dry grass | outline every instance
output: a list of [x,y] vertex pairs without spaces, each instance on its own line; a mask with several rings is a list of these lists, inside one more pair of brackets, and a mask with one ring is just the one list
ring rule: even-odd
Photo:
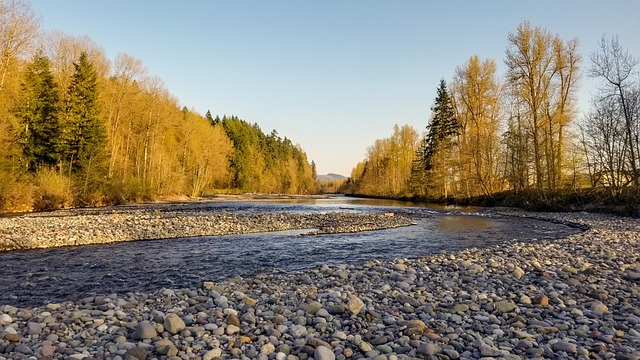
[[63,175],[52,169],[47,168],[39,170],[34,177],[35,193],[33,204],[33,210],[38,211],[54,210],[71,206],[74,199],[71,186],[71,182],[67,176]]

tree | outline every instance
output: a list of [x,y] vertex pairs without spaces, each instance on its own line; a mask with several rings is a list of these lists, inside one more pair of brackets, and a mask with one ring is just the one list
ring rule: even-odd
[[246,192],[289,193],[312,193],[315,188],[315,181],[312,167],[309,163],[306,155],[298,145],[294,145],[289,139],[279,137],[277,131],[273,130],[269,135],[264,134],[257,124],[250,124],[234,116],[229,117],[224,116],[221,123],[226,133],[233,143],[234,149],[231,159],[232,185],[236,188]]
[[531,165],[533,157],[531,149],[531,136],[529,126],[524,114],[526,113],[524,102],[512,93],[506,97],[509,108],[508,110],[507,127],[502,139],[505,149],[505,174],[510,188],[519,191],[525,190],[529,188],[531,175],[534,172]]
[[99,117],[100,113],[98,98],[97,75],[92,65],[89,61],[87,54],[83,52],[74,65],[75,69],[68,92],[68,100],[66,106],[66,117],[63,125],[64,151],[69,168],[71,172],[76,172],[91,165],[92,160],[101,155],[106,137],[104,125]]
[[[67,101],[68,92],[64,91],[69,88],[76,70],[76,62],[84,52],[97,75],[97,82],[100,83],[107,81],[110,70],[110,63],[102,49],[87,36],[78,37],[69,35],[61,32],[53,32],[46,37],[45,42],[45,49],[48,56],[52,62],[52,68],[57,84],[63,91],[61,94],[62,101]],[[118,56],[115,61],[116,73],[120,72],[123,66],[131,68],[138,66],[142,66],[138,59],[132,58],[123,60],[121,56]]]
[[114,72],[105,88],[105,98],[102,102],[105,111],[110,157],[109,161],[108,178],[113,179],[116,175],[122,183],[127,176],[125,176],[131,144],[133,118],[141,96],[141,90],[138,84],[146,79],[147,71],[140,60],[127,54],[122,53],[117,55],[114,64]]
[[234,151],[231,160],[231,167],[233,175],[232,186],[245,192],[255,192],[260,191],[260,186],[264,174],[265,166],[264,159],[261,155],[259,134],[262,133],[257,126],[253,126],[245,121],[233,116],[229,117],[223,115],[222,124],[227,135],[233,143],[234,147]]
[[633,181],[628,161],[629,153],[629,146],[623,112],[624,111],[616,97],[605,97],[593,98],[591,109],[584,119],[581,127],[582,133],[582,144],[585,154],[592,186],[603,185],[607,187],[614,196],[619,194],[623,188]]
[[217,116],[216,119],[213,118],[211,113],[210,110],[206,110],[208,111],[205,114],[205,118],[211,125],[215,125],[220,122],[220,120]]
[[201,196],[206,190],[211,190],[218,186],[224,188],[228,186],[228,161],[232,151],[232,146],[231,142],[224,132],[221,125],[214,125],[205,117],[200,116],[191,110],[183,109],[183,118],[180,129],[180,142],[183,147],[182,151],[181,162],[187,183],[187,193],[192,196]]
[[13,202],[7,198],[11,192],[22,193],[22,189],[14,190],[17,188],[6,184],[18,184],[22,182],[19,178],[25,168],[19,161],[22,157],[22,147],[15,141],[21,127],[16,116],[15,110],[20,106],[18,103],[21,91],[23,61],[30,56],[38,37],[40,24],[30,7],[28,2],[17,0],[0,0],[0,194],[0,208],[3,202],[8,203]]
[[566,139],[563,132],[572,119],[575,100],[574,95],[579,80],[578,67],[581,59],[577,51],[577,39],[566,42],[542,28],[533,28],[526,22],[519,26],[516,32],[508,34],[509,46],[506,53],[507,79],[511,96],[518,100],[516,106],[518,113],[510,115],[526,121],[526,133],[531,137],[533,164],[536,187],[552,189],[559,185],[562,175],[562,162]]
[[591,66],[589,70],[589,76],[602,79],[603,83],[598,96],[615,98],[621,110],[621,115],[624,120],[625,140],[629,154],[628,159],[633,184],[640,190],[640,184],[638,166],[638,129],[637,125],[638,121],[637,114],[633,112],[632,98],[631,94],[636,90],[637,80],[634,76],[634,69],[638,63],[638,59],[632,56],[620,45],[617,37],[612,37],[609,41],[603,36],[599,44],[599,49],[591,55]]
[[546,105],[545,112],[547,123],[546,136],[547,140],[547,161],[549,172],[549,188],[559,187],[563,176],[562,170],[565,164],[568,137],[566,132],[576,115],[576,93],[580,79],[580,64],[583,58],[578,52],[578,40],[574,39],[564,42],[556,36],[553,41],[553,48],[552,53],[554,60],[554,94]]
[[422,158],[424,169],[430,173],[428,177],[433,184],[441,189],[441,192],[446,198],[449,194],[449,183],[453,177],[453,170],[450,153],[451,148],[455,145],[456,140],[460,133],[460,124],[456,116],[452,101],[447,90],[446,82],[442,79],[437,90],[437,95],[434,104],[431,108],[432,113],[431,120],[427,127],[427,134],[423,143],[421,158]]
[[54,166],[59,162],[60,140],[60,128],[58,117],[59,97],[52,73],[49,59],[39,51],[27,66],[25,78],[22,88],[21,101],[17,113],[21,126],[21,131],[19,136],[23,154],[27,163],[27,169],[31,172],[36,172],[40,166]]
[[427,126],[427,134],[425,144],[423,151],[423,158],[425,169],[429,170],[433,167],[432,158],[440,149],[448,147],[452,144],[452,139],[459,134],[460,125],[455,116],[455,112],[449,95],[447,89],[445,80],[442,79],[437,90],[437,95],[434,104],[431,108],[432,114],[430,123]]
[[358,194],[373,196],[396,196],[408,194],[411,188],[412,170],[418,147],[418,132],[409,125],[399,126],[395,124],[391,137],[376,140],[373,145],[367,148],[367,156],[364,162],[358,164],[352,172],[349,184],[350,190]]
[[312,172],[312,176],[314,180],[317,180],[317,167],[315,161],[312,160],[311,165]]
[[452,90],[452,95],[457,116],[460,122],[460,136],[459,153],[461,177],[466,195],[470,196],[482,194],[488,195],[501,188],[499,159],[500,149],[499,137],[501,104],[500,99],[500,87],[496,75],[496,65],[495,61],[488,59],[481,62],[478,56],[472,56],[465,65],[456,69]]
[[40,25],[28,3],[15,0],[0,0],[0,93],[4,88],[7,76],[13,67],[17,58],[29,51],[38,34]]

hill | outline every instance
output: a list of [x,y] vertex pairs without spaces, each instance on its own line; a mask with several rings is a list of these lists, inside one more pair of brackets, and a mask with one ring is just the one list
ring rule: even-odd
[[317,175],[317,180],[320,181],[343,180],[345,180],[348,178],[344,176],[339,174],[331,173],[329,173],[325,175]]

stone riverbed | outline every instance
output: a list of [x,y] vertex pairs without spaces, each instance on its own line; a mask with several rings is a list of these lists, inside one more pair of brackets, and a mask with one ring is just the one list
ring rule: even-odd
[[[220,282],[204,282],[199,287],[161,290],[149,293],[108,294],[32,308],[18,308],[8,305],[0,306],[0,359],[254,359],[301,360],[364,359],[387,360],[414,358],[441,359],[521,359],[544,358],[640,359],[640,222],[635,219],[581,213],[569,214],[533,214],[510,212],[517,216],[529,216],[584,225],[587,230],[561,239],[526,243],[518,242],[481,249],[442,252],[419,258],[369,262],[357,265],[326,265],[313,270],[284,274],[272,274],[246,278],[236,277]],[[163,220],[161,214],[149,221]]]

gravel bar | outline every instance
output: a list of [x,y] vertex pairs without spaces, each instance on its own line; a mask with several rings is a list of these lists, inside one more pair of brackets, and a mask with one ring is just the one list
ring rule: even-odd
[[0,251],[20,250],[109,243],[128,241],[236,234],[304,229],[314,229],[313,234],[354,232],[376,230],[411,225],[415,223],[415,219],[405,215],[390,213],[362,213],[346,212],[312,213],[261,212],[257,213],[197,210],[183,211],[168,210],[165,208],[141,207],[132,209],[106,209],[88,210],[78,209],[0,218]]
[[[370,262],[359,265],[326,266],[313,270],[283,275],[265,275],[249,278],[235,277],[222,282],[205,282],[193,288],[164,289],[151,293],[108,294],[28,309],[0,305],[0,359],[221,359],[306,360],[362,359],[387,360],[415,358],[426,359],[640,359],[640,220],[584,213],[560,214],[535,214],[508,212],[514,216],[533,216],[559,222],[582,224],[588,230],[562,239],[525,243],[516,242],[498,247],[439,253],[420,258]],[[146,221],[162,221],[161,217]]]

